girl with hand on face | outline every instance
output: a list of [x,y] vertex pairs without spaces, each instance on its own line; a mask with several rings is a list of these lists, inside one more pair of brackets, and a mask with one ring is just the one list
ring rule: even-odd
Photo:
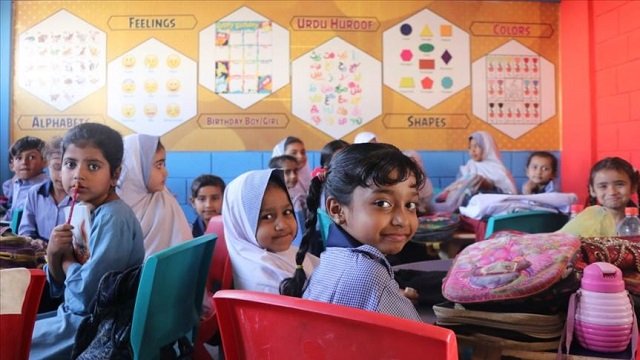
[[30,359],[45,359],[70,358],[77,330],[83,319],[89,315],[90,305],[96,294],[99,282],[105,273],[112,271],[121,271],[141,264],[144,257],[142,230],[132,210],[115,192],[115,185],[120,173],[123,153],[122,137],[117,131],[98,123],[86,123],[74,127],[65,134],[62,145],[62,184],[68,194],[77,193],[77,200],[92,207],[88,246],[89,246],[89,259],[81,264],[74,252],[72,226],[66,223],[56,226],[51,233],[47,250],[47,264],[44,268],[52,297],[58,297],[64,294],[64,300],[55,313],[47,313],[36,321],[32,337]]
[[[224,232],[233,269],[234,288],[277,293],[281,281],[292,274],[296,268],[296,253],[298,249],[292,244],[298,230],[293,207],[284,180],[282,170],[270,169],[246,172],[232,181],[226,188],[223,203],[223,216]],[[306,275],[310,274],[319,261],[314,255],[307,255],[304,259]]]
[[385,256],[399,253],[415,233],[418,225],[417,210],[419,198],[418,190],[424,182],[424,175],[418,164],[392,145],[377,143],[352,144],[336,154],[330,163],[325,175],[313,178],[308,199],[309,215],[305,228],[314,230],[321,195],[324,190],[326,210],[331,218],[326,250],[321,254],[321,261],[306,285],[306,275],[302,261],[313,235],[311,231],[305,232],[297,258],[298,267],[293,277],[282,282],[281,294],[355,307],[420,321],[417,311],[395,280],[391,266]]

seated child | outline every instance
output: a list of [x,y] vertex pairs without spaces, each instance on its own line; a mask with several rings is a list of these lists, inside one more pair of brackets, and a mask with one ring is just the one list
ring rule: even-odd
[[526,173],[528,180],[522,185],[522,194],[534,194],[554,192],[557,190],[556,189],[553,181],[557,172],[557,158],[552,154],[545,151],[537,151],[530,154],[527,160],[526,169]]
[[279,155],[281,156],[272,157],[269,162],[269,168],[274,169],[279,169],[283,171],[285,183],[290,197],[294,206],[295,211],[305,210],[306,206],[305,204],[306,198],[306,194],[301,191],[300,187],[297,187],[298,181],[298,162],[296,158],[290,155]]
[[420,321],[420,317],[410,300],[405,296],[394,278],[393,271],[385,256],[399,253],[416,232],[418,224],[417,209],[419,198],[418,190],[423,184],[424,176],[418,165],[393,145],[376,143],[353,144],[338,153],[331,162],[326,175],[312,178],[308,202],[309,212],[308,228],[315,228],[321,192],[326,194],[326,210],[332,221],[327,241],[327,248],[321,255],[320,265],[314,271],[305,287],[306,276],[302,262],[311,237],[311,232],[306,232],[296,260],[298,266],[293,277],[281,282],[281,293],[285,295],[300,296],[314,300],[354,307]]
[[29,358],[34,360],[41,359],[70,359],[78,326],[89,314],[100,280],[107,272],[124,270],[142,264],[144,252],[141,228],[132,211],[116,194],[115,187],[119,175],[123,152],[122,137],[118,132],[104,125],[96,123],[85,123],[68,130],[63,139],[61,176],[63,185],[67,193],[77,190],[77,200],[93,207],[91,227],[89,233],[89,260],[83,263],[79,262],[74,252],[72,226],[66,223],[56,226],[50,236],[47,251],[47,264],[44,268],[50,288],[51,295],[58,297],[64,294],[64,301],[55,312],[45,314],[35,322]]
[[121,173],[116,190],[119,196],[132,208],[143,230],[145,253],[145,258],[154,253],[192,238],[190,226],[182,209],[175,198],[164,185],[168,175],[165,164],[166,158],[166,152],[158,136],[139,134],[133,134],[124,137],[124,155]]
[[[298,229],[291,201],[288,194],[281,170],[268,169],[246,172],[235,179],[226,187],[223,204],[223,214],[224,231],[230,258],[233,267],[234,287],[240,289],[278,293],[279,285],[284,278],[291,276],[296,268],[296,247],[291,245]],[[305,256],[304,264],[306,273],[310,274],[318,262],[316,256]]]
[[205,174],[199,176],[192,182],[190,203],[194,208],[198,216],[197,216],[192,225],[192,236],[195,238],[203,235],[207,228],[210,219],[215,216],[221,214],[223,195],[226,186],[223,179],[214,175]]
[[37,137],[26,136],[17,140],[10,148],[10,155],[12,162],[13,170],[15,173],[12,183],[5,195],[8,199],[8,210],[5,216],[5,220],[11,220],[13,209],[23,209],[28,192],[31,187],[45,182],[49,179],[47,175],[43,170],[46,164],[42,154],[45,146],[45,142]]
[[440,212],[454,212],[465,200],[479,192],[486,193],[494,193],[517,194],[517,189],[511,173],[502,163],[500,153],[491,135],[484,131],[478,131],[471,134],[469,138],[469,154],[470,158],[466,164],[460,167],[460,174],[457,180],[445,188],[435,199],[434,208]]
[[308,163],[305,146],[301,139],[291,136],[289,136],[281,141],[273,148],[272,157],[283,155],[290,155],[296,158],[298,162],[298,184],[297,186],[301,188],[301,192],[305,194],[307,193],[310,181],[310,169]]
[[408,150],[403,152],[407,156],[414,160],[420,167],[422,169],[425,176],[425,181],[423,186],[419,190],[419,199],[418,214],[421,215],[432,213],[431,204],[433,196],[433,186],[425,170],[423,161],[420,155],[416,151],[412,150]]
[[34,186],[29,190],[25,204],[23,216],[18,229],[18,234],[27,236],[33,239],[38,239],[48,242],[49,237],[54,227],[65,222],[65,208],[70,205],[71,200],[65,191],[61,179],[62,157],[62,138],[56,137],[51,140],[47,145],[45,149],[45,154],[50,180],[41,184]]
[[617,236],[617,225],[625,218],[625,208],[631,206],[636,207],[631,198],[635,192],[640,198],[639,181],[640,183],[640,175],[628,161],[618,157],[608,157],[597,162],[591,169],[588,188],[589,192],[588,206],[558,231],[584,237],[607,236]]

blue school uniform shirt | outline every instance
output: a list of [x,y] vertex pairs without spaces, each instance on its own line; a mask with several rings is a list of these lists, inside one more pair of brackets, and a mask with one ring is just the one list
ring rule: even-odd
[[58,297],[64,294],[64,300],[55,313],[47,313],[36,321],[33,332],[30,359],[69,359],[77,330],[82,320],[89,315],[91,303],[97,291],[99,281],[106,272],[119,271],[142,264],[144,257],[144,250],[142,230],[138,221],[130,207],[118,199],[101,205],[93,211],[89,245],[90,259],[83,265],[76,263],[68,267],[64,284],[55,283],[50,276],[46,265],[45,269],[52,297]]
[[420,317],[412,303],[404,296],[395,279],[391,266],[383,254],[373,246],[360,244],[335,224],[331,224],[327,243],[328,247],[321,255],[320,264],[314,271],[310,278],[302,298],[358,308],[387,314],[412,320],[421,321]]
[[17,209],[24,208],[24,204],[26,200],[29,189],[34,186],[40,184],[49,180],[49,176],[44,172],[26,180],[16,178],[12,180],[12,185],[9,191],[5,196],[9,199],[8,210],[5,216],[5,220],[11,220],[13,209]]
[[192,224],[192,234],[193,238],[196,238],[203,235],[206,231],[206,227],[204,222],[198,215]]
[[68,195],[60,201],[57,205],[52,194],[53,183],[50,179],[49,181],[33,187],[28,192],[24,207],[23,215],[18,230],[18,234],[30,237],[34,239],[41,239],[48,241],[52,230],[56,226],[65,222],[65,209],[70,205],[71,199]]

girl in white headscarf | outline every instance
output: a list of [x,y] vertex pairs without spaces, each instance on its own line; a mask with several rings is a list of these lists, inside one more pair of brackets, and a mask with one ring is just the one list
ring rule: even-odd
[[377,137],[375,133],[371,132],[360,132],[355,136],[353,144],[366,143],[377,143]]
[[[296,259],[297,247],[291,245],[298,228],[293,211],[293,206],[288,195],[281,170],[269,169],[246,172],[232,181],[225,190],[222,210],[225,236],[228,250],[233,269],[234,288],[274,293],[279,293],[280,282],[284,279],[292,276],[296,268]],[[310,274],[319,261],[317,257],[307,254],[304,261],[304,270]]]
[[466,177],[479,175],[483,179],[480,179],[479,190],[485,190],[508,194],[517,194],[517,189],[510,171],[506,168],[502,162],[500,152],[492,136],[487,131],[478,131],[471,134],[469,138],[469,152],[470,158],[468,162],[460,168],[461,177]]
[[143,230],[145,254],[145,258],[154,253],[192,238],[189,224],[178,202],[165,186],[165,182],[168,175],[165,166],[166,152],[157,135],[134,134],[124,137],[124,153],[121,174],[116,187],[117,194],[132,208]]

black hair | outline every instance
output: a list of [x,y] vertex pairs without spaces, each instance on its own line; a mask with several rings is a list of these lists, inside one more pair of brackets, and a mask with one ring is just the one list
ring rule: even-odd
[[281,156],[277,156],[270,159],[268,166],[273,169],[281,169],[286,161],[291,161],[295,163],[297,168],[298,164],[298,163],[297,159],[293,156],[289,155],[279,155]]
[[156,154],[158,151],[165,150],[165,148],[163,144],[161,142],[159,138],[158,137],[158,141],[156,149]]
[[286,151],[287,147],[292,144],[297,143],[304,145],[303,141],[299,138],[293,136],[289,136],[285,139],[283,151],[287,152]]
[[84,123],[71,128],[64,136],[62,142],[62,156],[71,144],[81,148],[89,146],[93,146],[100,150],[109,164],[111,178],[115,177],[116,173],[121,166],[123,155],[123,142],[121,134],[115,130],[105,125],[97,123]]
[[42,156],[46,144],[42,139],[32,136],[26,136],[17,140],[12,145],[9,150],[10,157],[14,158],[24,151],[33,150],[38,150]]
[[[639,171],[635,170],[631,164],[625,160],[619,157],[607,157],[599,161],[591,168],[588,186],[588,194],[589,194],[586,205],[587,206],[597,205],[597,198],[591,195],[591,189],[593,186],[594,178],[599,171],[606,170],[612,170],[625,173],[629,177],[631,184],[631,188],[635,187],[638,198],[640,201],[640,175]],[[626,206],[636,206],[632,201]]]
[[44,152],[44,156],[46,160],[50,160],[54,155],[62,155],[62,137],[57,136],[52,138],[49,142],[47,142]]
[[307,199],[308,214],[305,224],[306,230],[302,238],[300,247],[296,257],[297,268],[293,276],[282,281],[280,285],[280,294],[301,297],[306,280],[306,275],[302,266],[304,258],[310,246],[317,220],[317,212],[323,190],[326,196],[332,196],[339,203],[347,206],[351,204],[353,192],[358,187],[385,186],[393,185],[404,181],[413,175],[416,180],[416,189],[421,188],[425,181],[425,176],[422,170],[413,159],[405,155],[393,145],[381,143],[364,143],[351,145],[336,154],[330,163],[323,182],[320,177],[314,177],[311,182]]
[[204,174],[199,176],[194,179],[191,185],[191,192],[192,198],[196,198],[199,190],[203,187],[210,186],[219,187],[223,194],[226,186],[224,181],[221,177],[214,175],[208,174]]
[[540,157],[549,159],[551,162],[551,166],[554,177],[557,173],[558,162],[556,157],[551,153],[546,151],[535,151],[530,154],[527,159],[526,164],[526,168],[528,168],[533,157]]
[[320,166],[324,168],[328,167],[329,163],[336,152],[343,149],[349,145],[349,143],[343,140],[334,140],[326,144],[325,144],[321,150],[320,161]]

